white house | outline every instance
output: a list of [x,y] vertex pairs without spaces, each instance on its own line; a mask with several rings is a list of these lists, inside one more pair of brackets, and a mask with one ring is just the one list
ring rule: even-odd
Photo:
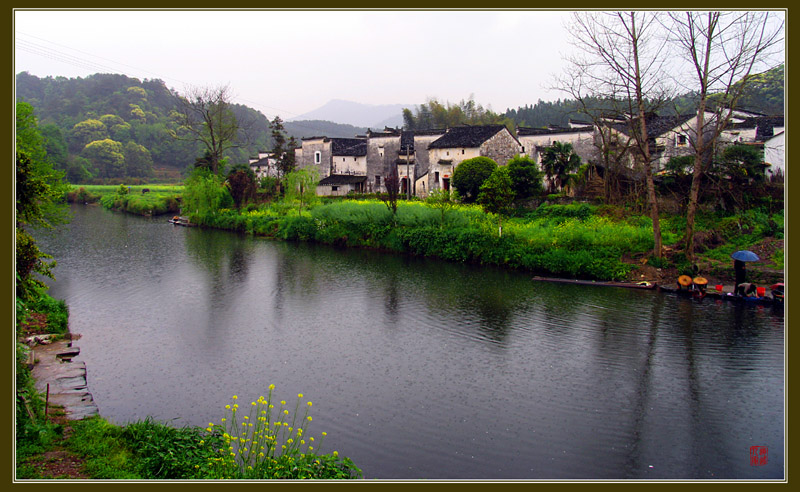
[[765,141],[764,146],[764,162],[769,165],[766,170],[767,176],[774,179],[782,179],[785,175],[785,131],[781,131]]

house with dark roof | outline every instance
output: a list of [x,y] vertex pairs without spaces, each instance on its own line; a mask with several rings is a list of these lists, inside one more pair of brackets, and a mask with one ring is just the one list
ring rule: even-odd
[[352,192],[357,193],[364,193],[366,190],[367,175],[344,175],[334,174],[324,178],[319,182],[315,193],[320,196],[342,196]]
[[277,177],[279,174],[278,163],[273,153],[260,151],[257,157],[251,157],[249,160],[249,166],[258,179],[268,176]]
[[347,174],[353,174],[359,172],[366,174],[366,147],[364,138],[331,138],[323,136],[303,137],[301,150],[296,152],[296,167],[301,168],[316,168],[321,179],[336,173]]
[[448,128],[445,133],[428,145],[428,153],[429,167],[426,193],[434,189],[450,189],[450,181],[453,172],[460,162],[474,157],[483,156],[491,158],[500,165],[504,165],[514,156],[522,153],[522,146],[517,138],[503,125],[486,125],[484,126],[463,126]]

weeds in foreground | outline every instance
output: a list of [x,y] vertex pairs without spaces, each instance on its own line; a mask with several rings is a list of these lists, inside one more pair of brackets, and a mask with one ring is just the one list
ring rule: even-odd
[[339,456],[336,451],[329,455],[319,455],[326,432],[318,441],[308,433],[313,418],[309,415],[312,401],[303,402],[303,395],[299,393],[292,412],[285,400],[273,403],[274,385],[270,385],[267,397],[260,396],[257,400],[250,403],[247,410],[240,409],[237,395],[232,396],[232,403],[226,406],[226,415],[218,426],[211,422],[205,430],[212,435],[221,435],[225,444],[217,449],[217,456],[209,460],[210,475],[219,478],[234,478],[255,479],[278,478],[306,479],[361,478],[362,473],[349,458]]

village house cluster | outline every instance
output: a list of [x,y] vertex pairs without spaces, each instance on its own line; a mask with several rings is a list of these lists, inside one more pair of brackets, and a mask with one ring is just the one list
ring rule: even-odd
[[[298,168],[312,168],[317,170],[320,179],[317,195],[336,196],[351,193],[385,192],[385,180],[395,169],[400,183],[400,192],[404,195],[408,193],[423,198],[432,190],[450,188],[450,180],[459,163],[478,156],[489,157],[502,166],[516,155],[528,156],[540,165],[542,152],[555,142],[570,143],[583,162],[590,162],[602,167],[600,135],[612,136],[619,148],[629,148],[633,139],[629,125],[623,121],[609,118],[594,124],[570,119],[568,127],[529,128],[517,127],[515,136],[505,125],[459,126],[445,129],[416,131],[388,128],[349,138],[319,136],[302,138],[302,146],[295,149],[295,163]],[[783,176],[785,135],[784,118],[737,111],[721,138],[724,143],[739,143],[757,146],[763,150],[767,175]],[[691,142],[696,114],[679,116],[649,116],[646,121],[651,139],[651,151],[655,157],[654,165],[657,173],[673,157],[692,154]],[[267,153],[251,159],[250,166],[258,176],[275,175],[275,158]],[[629,167],[633,165],[632,153],[628,152],[623,162]],[[714,115],[709,113],[706,120],[710,122]]]

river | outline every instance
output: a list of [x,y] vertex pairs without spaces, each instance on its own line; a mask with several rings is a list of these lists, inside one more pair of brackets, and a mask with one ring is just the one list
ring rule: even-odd
[[[327,431],[323,450],[351,457],[369,479],[783,479],[785,471],[784,317],[783,310],[706,300],[700,302],[657,292],[536,282],[526,273],[398,255],[274,241],[221,231],[173,226],[163,217],[146,218],[107,211],[97,206],[72,205],[73,221],[53,232],[36,234],[41,249],[58,260],[50,294],[69,303],[71,332],[79,334],[80,359],[87,363],[89,388],[103,416],[120,424],[149,416],[175,425],[219,423],[233,394],[249,403],[275,384],[277,398],[293,401],[298,392],[313,401],[311,436]],[[766,452],[766,463],[750,462],[753,445]]]

